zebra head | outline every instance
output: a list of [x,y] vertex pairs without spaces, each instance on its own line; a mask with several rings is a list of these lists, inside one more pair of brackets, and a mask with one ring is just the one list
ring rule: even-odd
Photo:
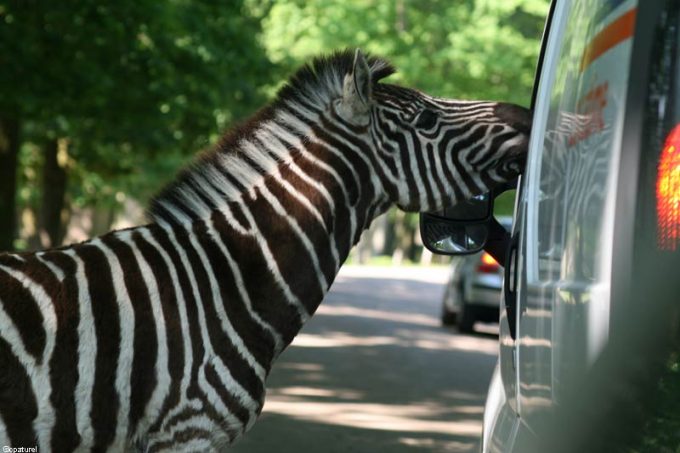
[[380,177],[390,201],[407,211],[435,211],[489,191],[497,185],[513,179],[523,170],[531,123],[530,111],[517,105],[494,102],[464,101],[433,97],[416,90],[378,82],[395,71],[385,60],[371,57],[367,59],[357,49],[351,70],[344,76],[342,97],[334,101],[333,108],[357,133],[363,133],[371,144]]

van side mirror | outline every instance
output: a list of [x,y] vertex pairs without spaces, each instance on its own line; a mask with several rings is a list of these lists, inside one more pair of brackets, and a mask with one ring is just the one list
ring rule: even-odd
[[510,236],[508,232],[493,215],[493,207],[495,198],[504,192],[516,188],[518,183],[518,179],[509,182],[496,187],[493,191],[459,203],[442,211],[420,214],[420,231],[422,242],[426,248],[436,254],[451,255],[464,255],[476,253],[484,250],[493,256],[500,264],[504,266],[506,253],[510,240]]
[[477,253],[483,249],[488,239],[489,231],[487,225],[493,211],[493,198],[487,193],[465,201],[444,210],[431,213],[422,213],[420,217],[420,231],[424,246],[434,253],[449,255],[461,255]]

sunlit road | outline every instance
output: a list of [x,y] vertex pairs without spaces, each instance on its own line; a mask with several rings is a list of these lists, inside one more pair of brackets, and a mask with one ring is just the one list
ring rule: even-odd
[[326,299],[301,333],[275,364],[267,384],[268,392],[263,414],[252,430],[230,450],[243,453],[360,452],[476,452],[481,426],[484,399],[497,354],[497,340],[492,334],[468,336],[440,327],[438,316],[446,269],[433,270],[345,267],[341,272]]

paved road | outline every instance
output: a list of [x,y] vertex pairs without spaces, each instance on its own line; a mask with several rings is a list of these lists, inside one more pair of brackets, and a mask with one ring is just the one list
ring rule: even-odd
[[438,317],[446,270],[437,270],[344,267],[317,313],[275,364],[267,384],[268,394],[262,416],[251,431],[229,451],[245,453],[352,453],[476,452],[485,395],[497,355],[497,339],[491,334],[466,336],[440,326]]

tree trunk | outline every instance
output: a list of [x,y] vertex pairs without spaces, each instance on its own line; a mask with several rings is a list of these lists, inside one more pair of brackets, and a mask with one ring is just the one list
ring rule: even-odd
[[19,123],[17,119],[11,118],[0,117],[0,251],[12,250],[16,232],[16,214],[17,172],[19,146]]
[[424,266],[428,266],[432,264],[433,260],[433,254],[430,250],[426,249],[423,245],[422,253],[420,259],[420,265]]
[[396,247],[392,257],[392,264],[397,266],[402,265],[407,255],[410,244],[409,232],[406,223],[406,214],[404,211],[398,210],[395,215],[395,225]]
[[372,258],[382,253],[385,247],[385,242],[387,218],[384,213],[373,220],[369,228],[364,231],[358,243],[355,248],[356,251],[354,256],[359,264],[366,264]]
[[61,245],[65,232],[66,216],[65,209],[65,197],[67,185],[67,151],[67,143],[65,139],[47,141],[45,146],[43,176],[41,214],[41,243],[43,247],[53,247]]

